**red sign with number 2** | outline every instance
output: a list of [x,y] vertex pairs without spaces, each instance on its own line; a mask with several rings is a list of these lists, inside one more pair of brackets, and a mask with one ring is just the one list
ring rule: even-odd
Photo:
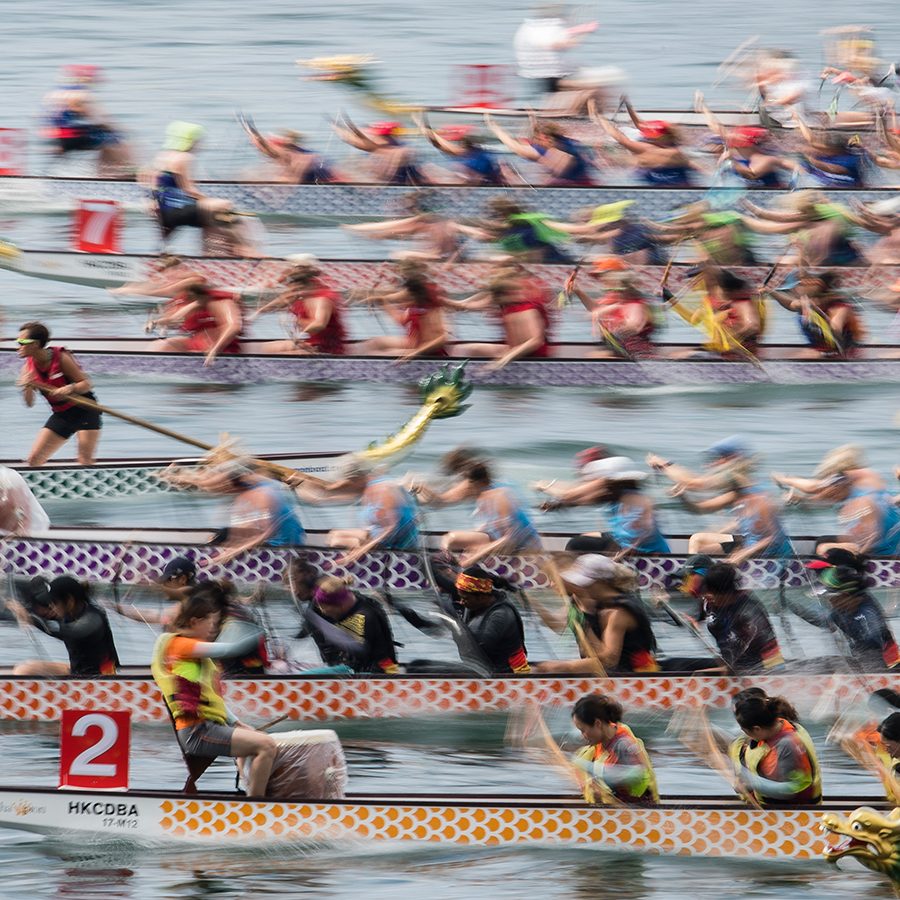
[[60,771],[59,786],[80,789],[109,790],[127,790],[129,777],[130,732],[130,712],[122,711],[64,710],[62,714],[60,738]]

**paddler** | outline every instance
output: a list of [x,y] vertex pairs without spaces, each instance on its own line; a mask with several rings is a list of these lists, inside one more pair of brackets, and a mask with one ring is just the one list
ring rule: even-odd
[[611,792],[616,801],[629,806],[655,806],[659,801],[659,794],[652,764],[643,743],[622,720],[623,712],[621,705],[610,697],[597,693],[585,695],[575,704],[572,717],[574,725],[588,743],[573,756],[573,764],[590,776],[584,787],[585,802],[592,804],[601,802],[602,793]]
[[854,445],[844,445],[827,452],[815,471],[813,479],[799,478],[783,475],[773,475],[774,480],[781,486],[793,489],[819,500],[841,504],[836,518],[844,533],[820,538],[816,550],[820,556],[836,546],[864,556],[897,556],[900,551],[900,512],[880,477],[866,466],[861,449]]
[[178,487],[195,487],[210,493],[222,494],[232,497],[229,526],[218,533],[214,542],[219,548],[209,559],[208,564],[221,565],[242,554],[260,546],[296,546],[304,544],[306,535],[297,513],[292,493],[283,484],[253,472],[247,461],[237,457],[202,470],[174,469],[164,471],[161,476]]
[[815,749],[809,736],[802,727],[782,717],[778,698],[749,696],[737,704],[734,713],[736,720],[749,741],[740,739],[733,744],[730,752],[735,773],[742,787],[762,806],[813,805],[821,803],[822,796],[821,773]]
[[326,666],[345,666],[358,674],[396,674],[400,672],[395,645],[388,617],[378,601],[350,590],[345,580],[332,576],[326,576],[317,581],[311,603],[304,612],[304,626],[298,637],[311,636]]
[[278,174],[276,180],[287,183],[304,185],[315,184],[329,184],[343,180],[337,176],[330,165],[316,152],[304,146],[303,135],[291,129],[284,129],[275,134],[264,136],[254,129],[245,126],[250,141],[257,150],[272,161]]
[[576,295],[591,315],[594,335],[600,338],[600,348],[590,354],[597,358],[635,359],[652,357],[657,353],[653,343],[653,335],[656,329],[656,321],[648,299],[638,289],[636,277],[619,259],[596,260],[590,273],[599,279],[603,293],[594,299],[577,285],[571,276],[567,285],[570,292]]
[[597,674],[601,669],[619,674],[657,672],[660,668],[656,657],[657,645],[648,613],[637,593],[637,575],[632,569],[604,555],[591,553],[577,557],[570,566],[560,573],[566,594],[573,603],[564,610],[550,610],[532,599],[532,604],[546,625],[559,633],[567,628],[577,634],[580,659],[543,660],[532,667],[540,674]]
[[25,361],[16,385],[21,389],[26,406],[32,407],[38,390],[44,395],[52,411],[30,449],[27,460],[29,466],[42,466],[60,449],[73,434],[77,434],[77,461],[79,465],[88,466],[93,465],[102,425],[101,412],[80,406],[67,398],[75,396],[96,403],[91,380],[68,350],[61,347],[46,347],[51,337],[48,328],[40,322],[29,322],[21,326],[17,339],[17,357]]
[[807,146],[801,151],[805,169],[819,185],[832,189],[836,188],[861,189],[866,188],[866,168],[872,165],[872,159],[862,145],[858,135],[852,135],[836,131],[826,131],[822,137],[817,136],[799,115],[795,115],[796,122]]
[[458,309],[487,309],[495,312],[502,324],[504,341],[497,343],[466,343],[455,347],[455,354],[464,357],[493,358],[486,367],[486,371],[498,371],[517,359],[548,358],[553,354],[550,340],[551,312],[551,296],[546,284],[536,276],[518,267],[501,270],[492,280],[485,291],[479,292],[477,299],[451,305]]
[[92,601],[86,585],[69,576],[60,576],[50,582],[32,580],[28,607],[14,600],[8,601],[8,606],[23,627],[35,626],[48,635],[63,642],[69,658],[67,663],[36,660],[21,663],[13,668],[13,675],[52,677],[66,676],[87,677],[115,675],[120,665],[111,629],[105,612]]
[[199,190],[194,181],[193,174],[194,157],[204,132],[203,126],[181,121],[173,121],[167,126],[164,148],[156,157],[150,169],[141,175],[141,180],[151,188],[156,206],[156,212],[163,239],[167,240],[178,227],[193,227],[203,229],[210,227],[214,216],[233,212],[231,201],[208,197]]
[[301,502],[314,505],[332,503],[360,503],[361,528],[333,529],[329,534],[329,546],[345,548],[349,551],[337,562],[346,567],[376,550],[413,550],[418,548],[419,540],[416,504],[409,492],[399,484],[377,473],[373,464],[360,455],[348,454],[338,468],[338,479],[325,486],[305,482],[300,473],[295,491]]
[[[689,541],[688,552],[692,554],[726,554],[728,562],[737,565],[755,557],[785,559],[793,555],[791,543],[780,517],[776,503],[756,482],[753,475],[756,457],[740,436],[734,435],[716,442],[705,451],[709,472],[700,475],[654,454],[647,454],[647,464],[674,482],[673,495],[678,496],[693,511],[702,513],[717,511],[730,507],[734,516],[733,527],[726,533],[694,533]],[[716,496],[697,502],[686,497],[686,491],[722,491]]]
[[94,65],[68,65],[62,68],[60,85],[45,97],[46,120],[45,135],[52,141],[59,157],[74,152],[99,151],[98,166],[101,177],[122,176],[133,167],[131,150],[121,134],[100,113],[94,101],[93,88],[100,79],[100,68]]
[[641,136],[641,140],[635,140],[627,136],[609,120],[593,111],[591,117],[607,134],[634,156],[637,176],[643,182],[651,186],[672,189],[693,187],[695,180],[694,171],[705,173],[705,170],[685,153],[681,145],[681,137],[677,129],[671,123],[661,120],[640,120],[629,105],[629,111]]
[[183,335],[163,338],[151,343],[148,348],[151,352],[195,352],[204,354],[204,366],[211,366],[220,354],[235,354],[241,352],[240,340],[243,324],[239,293],[211,289],[204,283],[190,283],[183,291],[176,295],[161,315],[149,323],[151,328],[179,325]]
[[424,484],[415,485],[415,492],[423,503],[437,505],[467,501],[475,501],[475,515],[481,521],[478,530],[448,532],[442,540],[442,549],[464,554],[461,563],[464,568],[479,563],[488,555],[538,552],[541,548],[540,536],[526,510],[511,485],[498,481],[488,463],[479,459],[466,466],[462,474],[462,484],[444,493],[430,491]]
[[884,780],[887,800],[895,806],[900,805],[900,759],[900,712],[890,713],[875,729],[863,729],[853,736],[854,740],[868,744],[874,753],[886,776]]
[[862,671],[873,672],[895,669],[900,663],[900,651],[880,605],[868,590],[864,559],[851,551],[836,547],[824,553],[821,558],[810,561],[806,566],[815,572],[824,590],[824,603],[817,610],[806,604],[790,608],[800,617],[817,627],[840,632],[846,640],[849,656]]
[[229,648],[211,641],[219,629],[221,616],[219,601],[208,591],[200,587],[188,596],[173,624],[173,632],[160,635],[154,647],[151,670],[174,722],[179,745],[186,755],[210,758],[225,756],[250,759],[248,797],[262,799],[276,756],[276,745],[273,738],[244,724],[230,713],[221,695],[220,669],[214,660],[226,655]]
[[797,357],[810,359],[831,358],[847,359],[856,356],[865,337],[864,325],[854,303],[839,290],[839,280],[835,271],[803,274],[794,290],[788,291],[782,289],[770,291],[769,295],[784,308],[796,313],[798,325],[809,347],[797,351]]
[[471,126],[450,126],[436,130],[432,129],[423,117],[414,114],[413,118],[421,132],[432,145],[442,153],[452,158],[458,165],[459,176],[462,183],[471,186],[505,186],[508,182],[495,153],[487,149],[482,141]]
[[486,112],[484,119],[487,126],[503,144],[520,158],[537,163],[549,173],[549,179],[544,185],[550,187],[591,187],[595,185],[591,173],[594,164],[589,157],[587,149],[578,142],[564,134],[557,124],[549,122],[534,122],[532,139],[524,143],[513,137],[500,126]]
[[[748,353],[754,357],[758,355],[760,341],[763,335],[765,306],[764,301],[757,298],[753,289],[747,281],[728,270],[714,267],[706,267],[704,271],[704,282],[706,289],[705,301],[716,325],[725,332],[726,347],[713,340],[706,346],[725,360],[745,360]],[[733,347],[734,342],[740,347]]]
[[477,239],[495,242],[501,251],[516,256],[524,263],[551,264],[566,264],[574,261],[558,245],[568,239],[572,228],[566,223],[553,220],[546,214],[525,210],[515,202],[505,197],[495,197],[489,201],[488,208],[490,218],[482,221],[477,228],[468,227],[466,232]]
[[417,186],[428,184],[430,180],[422,171],[416,159],[413,149],[398,138],[402,129],[400,123],[391,121],[374,123],[364,132],[358,128],[344,115],[344,127],[333,121],[332,128],[341,140],[353,147],[370,154],[373,160],[373,179],[381,184]]
[[36,498],[22,475],[16,470],[0,465],[0,538],[9,535],[18,535],[39,536],[47,533],[50,526],[49,517]]
[[287,257],[290,267],[281,282],[286,286],[275,298],[258,308],[250,318],[250,322],[269,310],[288,308],[294,318],[294,337],[290,340],[272,342],[266,345],[266,352],[283,353],[345,355],[347,335],[344,323],[344,305],[340,294],[324,282],[319,262],[312,254],[301,253]]
[[380,304],[406,332],[405,337],[382,336],[369,339],[362,343],[358,351],[361,355],[396,356],[400,362],[422,357],[447,357],[446,345],[450,336],[443,312],[447,303],[442,291],[429,275],[425,262],[415,258],[405,258],[397,262],[397,270],[401,280],[399,289],[372,293],[365,302]]

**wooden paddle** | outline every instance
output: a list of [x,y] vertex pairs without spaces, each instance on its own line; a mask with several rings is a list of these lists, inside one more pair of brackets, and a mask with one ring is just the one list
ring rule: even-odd
[[[140,427],[206,451],[213,451],[216,446],[198,440],[142,419],[97,403],[89,398],[76,394],[71,394],[64,398],[80,407],[109,415]],[[269,471],[285,481],[291,479],[295,481],[308,482],[321,486],[326,486],[330,483],[316,476],[300,472],[289,467],[256,458],[248,459],[250,465]],[[53,390],[42,385],[35,385],[45,394],[52,395]]]

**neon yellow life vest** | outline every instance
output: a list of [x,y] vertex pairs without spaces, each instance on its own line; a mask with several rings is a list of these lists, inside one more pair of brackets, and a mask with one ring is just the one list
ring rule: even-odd
[[[750,747],[748,738],[740,737],[730,744],[729,753],[736,775],[740,778],[744,770],[749,771],[751,775],[758,776],[759,767],[765,757],[773,750],[772,746],[763,741],[758,742],[754,747]],[[821,773],[815,748],[811,738],[803,726],[781,719],[785,727],[793,731],[807,752],[811,763],[813,796],[811,803],[821,803],[822,793]],[[759,792],[754,790],[752,795],[760,805],[765,805],[765,799]],[[805,791],[808,787],[802,786],[796,792]]]
[[151,663],[151,671],[178,729],[202,721],[207,721],[218,724],[226,724],[229,718],[225,703],[219,692],[220,669],[213,659],[182,659],[170,660],[168,656],[169,645],[178,635],[164,633],[158,638],[154,647]]
[[[587,781],[584,788],[584,797],[586,802],[592,804],[598,802],[598,794],[603,794],[603,787],[609,793],[626,803],[644,799],[648,792],[654,803],[659,801],[658,786],[651,761],[642,741],[636,737],[629,727],[623,723],[618,723],[614,741],[620,738],[630,739],[637,746],[644,772],[640,779],[634,783],[620,785],[614,788],[607,785],[598,776],[594,776]],[[616,765],[620,763],[618,756],[601,744],[581,747],[574,755],[575,759],[584,760],[594,765]],[[601,787],[599,791],[595,782],[599,782]]]

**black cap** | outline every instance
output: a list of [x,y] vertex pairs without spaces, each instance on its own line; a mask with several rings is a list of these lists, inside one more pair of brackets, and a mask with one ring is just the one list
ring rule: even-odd
[[165,566],[161,575],[161,581],[166,582],[182,576],[187,577],[188,581],[193,582],[196,577],[196,566],[193,561],[184,556],[178,556],[169,561]]
[[698,574],[705,575],[709,568],[714,564],[714,560],[708,555],[704,554],[695,554],[686,559],[681,571],[682,576],[693,574]]
[[49,602],[61,601],[71,596],[81,600],[86,600],[86,594],[84,586],[80,581],[70,576],[59,576],[51,581],[49,585]]
[[883,739],[895,742],[900,742],[900,712],[890,715],[879,724],[877,730]]
[[34,576],[26,583],[17,585],[18,592],[24,605],[30,609],[43,607],[47,607],[51,602],[50,593],[50,582],[42,576]]

